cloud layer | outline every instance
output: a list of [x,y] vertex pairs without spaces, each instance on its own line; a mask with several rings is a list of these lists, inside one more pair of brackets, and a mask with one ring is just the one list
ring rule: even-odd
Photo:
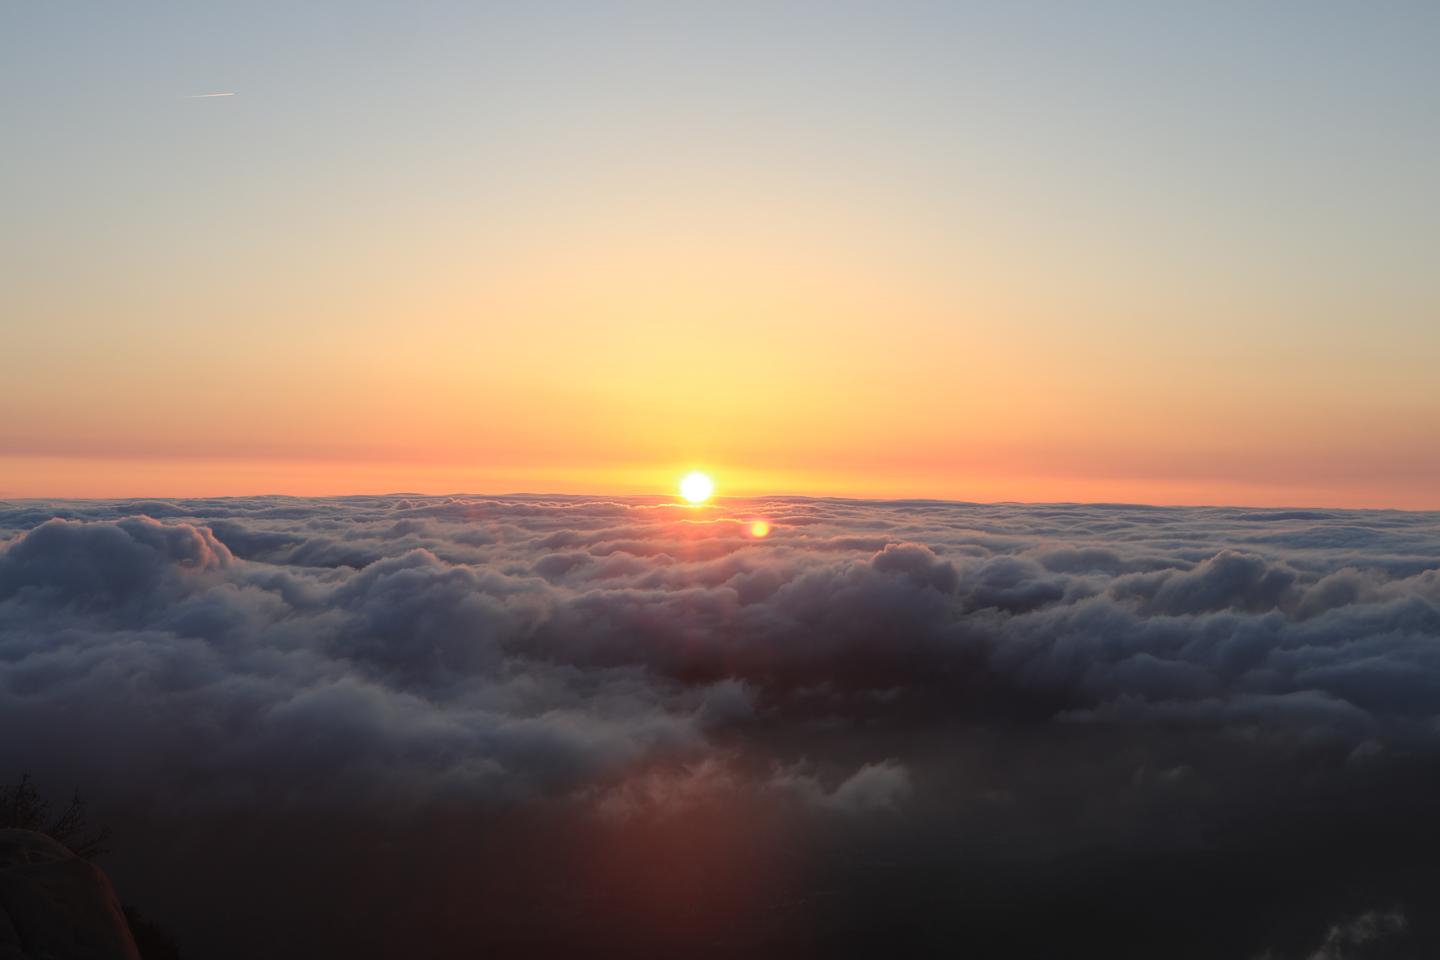
[[[370,497],[0,504],[0,756],[50,782],[78,783],[147,845],[114,870],[171,911],[187,910],[184,935],[220,956],[259,948],[234,932],[235,915],[188,903],[169,870],[207,870],[178,840],[229,825],[207,856],[230,899],[262,869],[248,830],[285,841],[316,862],[355,861],[357,876],[429,870],[407,886],[381,884],[393,908],[367,948],[444,950],[534,943],[541,930],[561,950],[599,935],[653,946],[707,935],[718,951],[960,943],[1020,955],[1082,942],[1099,956],[1326,956],[1428,943],[1423,857],[1440,849],[1431,815],[1440,784],[1440,514],[781,500],[733,501],[698,510],[647,499]],[[334,945],[326,910],[354,909],[355,890],[335,883],[308,914],[274,914],[292,944]],[[459,862],[493,902],[425,918],[398,901],[446,902]],[[254,908],[270,910],[291,881],[272,878]],[[1368,915],[1376,936],[1337,934]],[[1059,924],[1049,933],[1024,920],[1039,910]],[[764,518],[773,533],[757,540],[749,522]]]

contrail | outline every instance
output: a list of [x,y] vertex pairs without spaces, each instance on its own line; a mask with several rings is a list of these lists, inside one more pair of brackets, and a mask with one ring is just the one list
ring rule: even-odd
[[212,98],[221,97],[231,97],[237,95],[233,92],[215,92],[213,93],[207,93],[192,95],[187,95],[182,98],[188,99]]

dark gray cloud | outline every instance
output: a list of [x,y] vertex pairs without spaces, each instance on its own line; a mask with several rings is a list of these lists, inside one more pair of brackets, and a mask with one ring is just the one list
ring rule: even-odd
[[[639,889],[557,890],[553,871],[578,871],[580,852],[632,844],[635,876],[672,868],[686,849],[710,905],[655,931],[655,945],[750,923],[746,948],[877,946],[903,928],[905,943],[967,943],[1005,955],[1042,955],[1055,945],[1015,911],[1049,911],[1073,937],[1094,938],[1097,956],[1309,956],[1359,948],[1334,917],[1371,918],[1383,945],[1430,943],[1425,910],[1438,907],[1411,861],[1440,849],[1429,815],[1440,784],[1440,514],[768,499],[693,510],[656,499],[354,497],[0,504],[0,757],[55,783],[78,783],[147,845],[227,824],[211,873],[257,876],[261,861],[242,835],[258,830],[373,879],[377,872],[462,869],[430,844],[453,845],[471,883],[498,884],[491,928],[454,917],[453,946],[533,942],[537,929],[518,901],[545,902],[557,950],[644,905]],[[172,913],[188,900],[167,870],[206,870],[174,843],[115,867]],[[222,913],[192,906],[186,934],[221,955],[257,950]],[[1228,876],[1228,924],[1200,924],[1196,897]],[[325,922],[288,917],[293,942],[326,948]],[[356,847],[355,832],[392,836],[390,845]],[[354,891],[336,891],[328,910],[352,910]],[[752,538],[748,520],[770,519],[770,537]],[[392,935],[419,937],[402,909]],[[751,893],[772,897],[759,923]]]

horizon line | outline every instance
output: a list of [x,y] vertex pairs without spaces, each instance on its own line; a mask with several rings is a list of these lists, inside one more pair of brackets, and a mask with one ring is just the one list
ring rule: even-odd
[[924,504],[985,507],[1069,507],[1134,508],[1160,510],[1241,510],[1274,513],[1440,513],[1440,508],[1352,507],[1295,504],[1274,506],[1262,506],[1239,503],[1214,503],[1194,504],[1133,501],[1033,500],[972,500],[930,497],[864,497],[786,493],[747,495],[715,495],[702,504],[685,503],[676,494],[656,493],[613,494],[510,491],[493,493],[473,491],[455,491],[444,493],[427,493],[416,491],[392,491],[381,493],[337,493],[313,495],[270,493],[176,496],[157,495],[92,497],[12,497],[0,492],[0,503],[112,503],[129,501],[154,502],[235,501],[259,499],[281,499],[301,501],[404,498],[449,499],[465,497],[503,499],[636,500],[669,502],[692,509],[703,509],[723,501],[783,500],[880,504]]

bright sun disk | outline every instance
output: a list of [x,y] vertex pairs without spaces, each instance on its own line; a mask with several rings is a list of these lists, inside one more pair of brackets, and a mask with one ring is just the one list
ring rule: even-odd
[[698,504],[708,499],[714,491],[714,484],[706,474],[697,471],[688,474],[680,481],[680,493],[687,500],[694,504]]

